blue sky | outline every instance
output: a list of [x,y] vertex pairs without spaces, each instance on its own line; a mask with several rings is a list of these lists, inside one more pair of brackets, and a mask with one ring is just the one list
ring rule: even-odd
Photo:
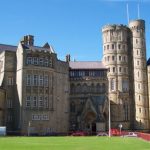
[[128,2],[129,10],[130,20],[137,19],[137,5],[139,2],[140,10],[140,18],[146,20],[146,28],[147,50],[147,58],[150,57],[150,17],[149,13],[150,5],[150,0],[132,0],[128,1],[124,0],[0,0],[0,43],[8,44],[17,45],[20,39],[25,35],[30,34],[35,36],[35,45],[44,45],[44,43],[49,42],[54,48],[58,55],[59,59],[64,59],[66,54],[71,54],[72,60],[74,59],[82,61],[88,60],[93,61],[102,59],[102,48],[101,29],[104,25],[109,24],[123,24],[127,25],[127,20],[126,5]]

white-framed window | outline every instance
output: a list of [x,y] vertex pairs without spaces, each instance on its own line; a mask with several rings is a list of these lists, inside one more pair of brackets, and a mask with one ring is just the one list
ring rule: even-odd
[[13,85],[13,77],[8,77],[7,80],[7,85]]
[[40,75],[39,78],[39,86],[43,86],[43,75]]
[[42,115],[41,121],[42,120],[49,120],[49,116],[46,114]]
[[48,102],[48,96],[45,96],[44,101],[44,107],[47,108],[49,107],[49,102],[48,104],[49,100]]
[[27,64],[32,64],[32,57],[27,57]]
[[41,115],[36,114],[32,114],[32,120],[41,120]]
[[38,86],[38,75],[33,75],[33,84],[34,86]]
[[39,65],[42,66],[43,66],[43,58],[39,58]]
[[27,96],[26,99],[26,107],[30,107],[31,105],[31,96]]
[[44,63],[47,68],[49,64],[49,62],[48,58],[45,58]]
[[43,96],[39,96],[38,105],[39,107],[43,107]]
[[33,107],[37,107],[37,96],[33,96]]
[[29,86],[32,84],[32,75],[28,74],[26,76],[26,85]]
[[33,57],[33,63],[34,65],[38,65],[38,58],[37,57]]
[[48,87],[48,81],[49,83],[48,76],[49,75],[45,75],[44,78],[44,86],[47,87]]
[[13,108],[13,103],[12,99],[7,99],[7,108]]
[[115,79],[111,79],[111,91],[114,91],[115,89]]

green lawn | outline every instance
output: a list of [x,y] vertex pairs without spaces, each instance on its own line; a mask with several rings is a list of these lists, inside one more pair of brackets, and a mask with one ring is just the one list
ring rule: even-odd
[[143,140],[136,138],[132,138],[114,137],[110,137],[112,138],[106,137],[0,137],[0,150],[150,150],[150,142],[147,142]]

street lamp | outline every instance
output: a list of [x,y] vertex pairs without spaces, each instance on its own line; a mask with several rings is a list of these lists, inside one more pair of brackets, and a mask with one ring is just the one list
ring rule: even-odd
[[109,137],[111,137],[111,118],[110,105],[110,100],[107,96],[109,107]]
[[110,105],[110,100],[107,95],[106,96],[108,103],[108,128],[109,132],[108,133],[109,137],[111,137],[111,118]]

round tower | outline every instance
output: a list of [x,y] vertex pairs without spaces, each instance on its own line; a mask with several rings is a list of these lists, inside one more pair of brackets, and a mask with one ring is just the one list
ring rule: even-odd
[[133,71],[134,85],[134,89],[135,107],[135,124],[134,122],[135,129],[146,130],[149,128],[148,115],[149,117],[148,95],[148,84],[147,75],[146,58],[146,54],[145,35],[145,21],[143,20],[134,20],[136,21],[132,21],[129,23],[129,27],[132,33],[131,44],[132,42],[133,60],[133,67],[134,73]]
[[129,85],[129,81],[128,60],[128,36],[129,28],[123,25],[107,25],[102,28],[103,38],[103,62],[108,69],[108,75],[107,73],[109,85],[108,92],[108,97],[111,103],[111,120],[112,128],[117,128],[120,123],[122,124],[124,129],[129,129],[130,127],[130,115],[129,117],[130,111],[130,106]]
[[147,68],[148,82],[148,88],[149,102],[149,130],[150,128],[150,57],[147,62]]

